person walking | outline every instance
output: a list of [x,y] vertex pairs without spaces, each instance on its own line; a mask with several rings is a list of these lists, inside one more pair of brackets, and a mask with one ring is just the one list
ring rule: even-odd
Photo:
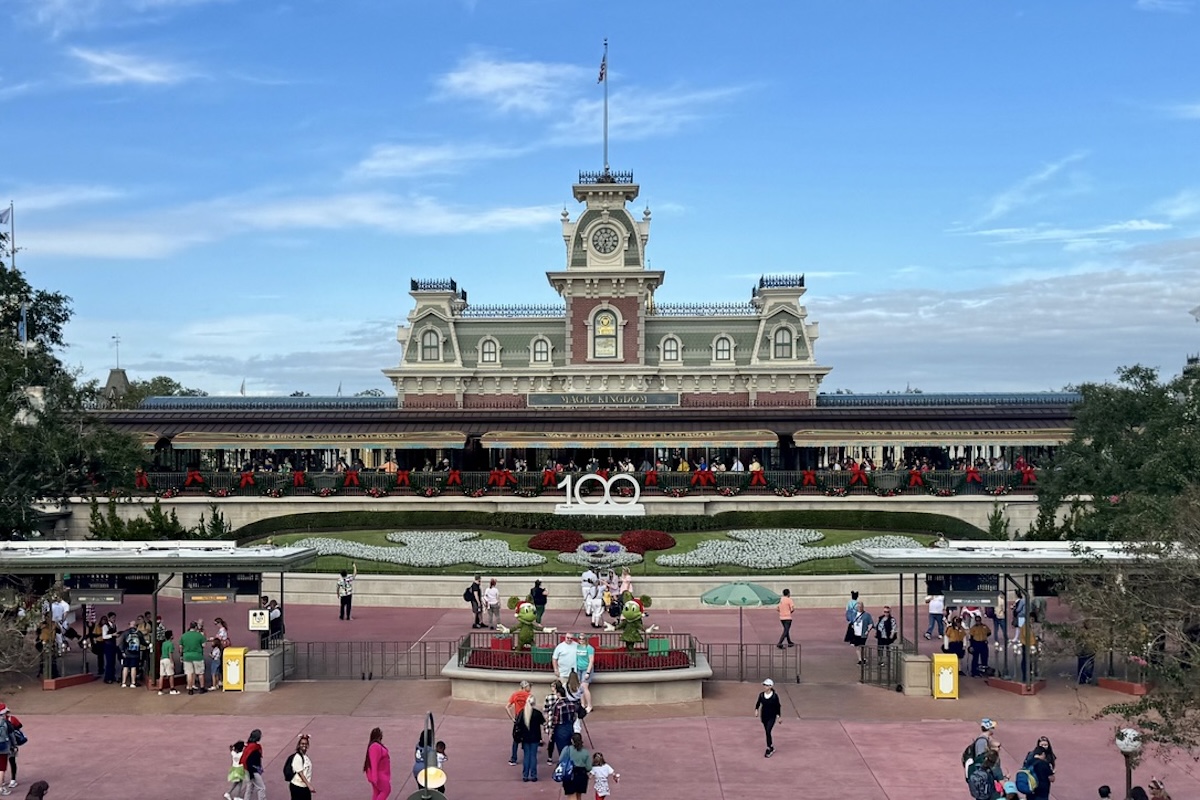
[[925,640],[930,640],[935,624],[938,630],[938,636],[941,637],[945,635],[945,596],[939,592],[930,594],[925,597],[925,602],[928,606],[928,613],[929,625],[924,635]]
[[372,790],[371,800],[388,800],[392,790],[391,781],[391,768],[390,755],[387,747],[383,743],[383,734],[381,728],[375,727],[370,733],[368,746],[364,760],[363,771]]
[[258,729],[253,729],[247,738],[240,762],[246,772],[246,785],[243,800],[266,800],[266,789],[263,774],[263,749],[261,745],[262,732]]
[[464,594],[464,599],[470,603],[474,619],[473,618],[472,629],[481,629],[486,627],[482,621],[483,602],[482,597],[481,575],[474,575],[472,584],[468,587]]
[[198,623],[194,621],[189,624],[189,629],[180,638],[179,642],[188,695],[194,695],[197,690],[201,693],[205,693],[204,682],[204,650],[206,642],[204,634],[200,632]]
[[592,753],[583,747],[582,734],[574,733],[566,750],[563,755],[562,761],[568,764],[569,770],[563,781],[563,792],[565,797],[573,797],[577,800],[582,800],[583,795],[588,789],[589,778],[592,768]]
[[514,724],[514,733],[509,765],[513,766],[517,765],[517,754],[519,739],[516,734],[515,724],[522,713],[531,696],[531,683],[522,679],[517,690],[511,694],[506,707],[506,712]]
[[496,579],[492,578],[489,583],[489,587],[483,593],[484,604],[488,615],[488,628],[495,630],[499,620],[500,602],[500,597]]
[[530,592],[530,598],[535,608],[536,613],[535,620],[538,624],[541,624],[548,600],[547,594],[542,585],[542,580],[534,580],[534,584]]
[[783,589],[781,598],[778,605],[778,610],[782,631],[777,644],[778,649],[789,648],[795,646],[790,636],[790,629],[792,624],[795,607],[794,602],[791,597],[790,588]]
[[876,638],[876,644],[880,651],[885,647],[889,647],[893,645],[897,638],[898,634],[898,627],[896,621],[891,612],[890,606],[885,606],[879,619],[876,621],[874,634]]
[[548,764],[552,766],[555,747],[561,754],[569,744],[574,729],[574,725],[578,717],[576,704],[568,699],[565,685],[560,681],[555,681],[552,687],[552,694],[548,695],[545,705],[545,715],[546,723],[551,735],[551,740],[548,746]]
[[596,800],[603,800],[608,797],[610,793],[609,778],[611,777],[614,783],[619,783],[620,776],[611,765],[607,763],[602,753],[598,752],[593,754],[591,775],[594,782],[594,788]]
[[357,577],[357,566],[352,561],[352,574],[348,574],[346,570],[342,570],[336,584],[336,592],[339,599],[339,620],[352,620],[351,614],[354,583]]
[[312,786],[312,773],[313,765],[308,753],[310,745],[310,738],[308,734],[301,734],[298,740],[296,751],[290,756],[292,776],[288,783],[290,800],[311,800],[315,791]]
[[866,646],[869,634],[874,626],[873,618],[864,608],[862,602],[857,602],[854,611],[854,617],[850,624],[847,634],[850,638],[850,642],[856,649],[858,658],[856,662],[860,665],[866,664]]
[[764,757],[769,758],[775,753],[772,733],[774,726],[781,723],[782,707],[779,697],[774,690],[774,683],[771,678],[767,678],[762,682],[763,690],[758,696],[755,708],[755,713],[764,727],[766,746]]
[[542,731],[546,721],[544,716],[536,706],[536,698],[531,692],[521,711],[514,721],[514,741],[519,741],[522,748],[522,782],[538,782],[537,771],[538,750],[541,744]]
[[241,762],[243,752],[246,746],[245,741],[240,740],[230,745],[231,766],[226,776],[228,787],[223,796],[225,800],[235,800],[241,797],[246,778],[246,771]]

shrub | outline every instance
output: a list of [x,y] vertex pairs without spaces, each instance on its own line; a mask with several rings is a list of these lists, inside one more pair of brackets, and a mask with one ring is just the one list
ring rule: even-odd
[[529,549],[538,550],[553,551],[563,553],[574,552],[584,541],[584,537],[575,530],[546,530],[532,537],[528,544]]
[[643,556],[647,551],[658,550],[668,550],[676,546],[676,540],[671,535],[659,530],[646,530],[642,529],[627,531],[620,536],[619,543],[630,552]]

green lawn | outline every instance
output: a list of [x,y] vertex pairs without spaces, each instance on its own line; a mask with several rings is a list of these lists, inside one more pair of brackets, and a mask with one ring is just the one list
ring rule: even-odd
[[[654,563],[654,558],[667,552],[678,553],[689,552],[703,541],[727,538],[724,532],[672,533],[678,544],[672,551],[653,551],[646,554],[646,560],[629,568],[634,575],[740,575],[751,571],[760,574],[814,575],[855,573],[860,571],[850,557],[809,561],[784,569],[754,571],[738,566],[695,568],[662,567]],[[580,567],[557,561],[556,553],[532,550],[525,545],[534,533],[517,534],[482,531],[481,538],[505,541],[513,551],[535,552],[548,558],[546,564],[529,567],[503,569],[504,574],[519,575],[576,575]],[[339,538],[382,547],[399,547],[384,538],[391,531],[373,530],[341,531],[343,532],[279,534],[271,538],[276,545],[283,545],[311,537]],[[378,562],[358,562],[359,573],[370,574],[459,574],[480,571],[476,565],[462,564],[432,569]],[[932,536],[905,532],[822,529],[825,539],[809,546],[818,547],[841,544],[872,536],[892,534],[907,536],[926,544],[933,540]],[[337,572],[351,567],[349,557],[323,556],[307,572]],[[588,539],[613,539],[609,536],[596,535],[584,537]]]

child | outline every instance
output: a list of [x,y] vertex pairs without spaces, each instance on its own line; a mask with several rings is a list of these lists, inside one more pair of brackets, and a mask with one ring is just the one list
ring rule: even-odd
[[219,638],[214,637],[210,642],[211,649],[210,652],[211,659],[210,666],[210,686],[215,690],[222,688],[222,644]]
[[[439,740],[435,744],[436,758],[436,766],[444,771],[444,765],[447,759],[446,748],[446,742]],[[447,796],[447,784],[443,784],[440,791],[444,798]]]
[[246,769],[241,763],[242,754],[245,748],[245,741],[239,740],[229,747],[232,761],[232,765],[226,777],[230,785],[224,796],[225,800],[237,800],[241,795],[241,788],[246,779]]
[[178,695],[179,691],[174,688],[174,677],[175,673],[174,656],[175,648],[172,631],[166,631],[164,638],[160,645],[159,676],[159,686],[158,695],[163,695],[168,688],[171,695]]
[[607,764],[602,753],[596,752],[592,759],[593,767],[590,773],[594,780],[595,800],[602,800],[610,795],[609,779],[610,775],[615,783],[619,783],[620,776],[611,765]]

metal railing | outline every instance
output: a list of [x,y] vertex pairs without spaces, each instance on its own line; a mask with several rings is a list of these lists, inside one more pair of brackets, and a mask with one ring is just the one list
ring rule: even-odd
[[860,683],[881,686],[888,688],[895,688],[903,685],[903,655],[917,653],[916,644],[907,640],[902,640],[897,644],[882,646],[866,646],[863,651],[865,661],[860,666]]
[[712,680],[755,680],[768,677],[779,680],[793,680],[798,683],[801,676],[801,644],[791,648],[779,649],[775,644],[755,643],[705,643],[700,646],[713,672]]
[[[618,671],[659,671],[692,667],[696,664],[697,642],[690,634],[649,634],[645,641],[630,650],[621,639],[621,633],[594,633],[585,640],[595,648],[594,672],[599,673]],[[459,641],[457,662],[460,667],[543,672],[550,673],[552,669],[552,653],[561,637],[554,634],[536,634],[532,648],[524,650],[513,650],[513,635],[474,632],[465,636]]]
[[360,680],[440,678],[442,669],[454,654],[457,642],[444,640],[423,640],[412,642],[343,641],[327,642],[305,642],[287,641],[283,643],[284,675],[288,680]]
[[[290,472],[252,472],[253,483],[243,479],[241,473],[226,471],[152,472],[145,475],[148,488],[135,489],[132,475],[127,484],[111,487],[112,494],[185,496],[221,498],[234,497],[374,496],[461,497],[563,495],[556,486],[563,472],[548,477],[541,471],[512,472],[482,471],[426,472],[410,471],[404,483],[393,473],[363,470],[350,479],[345,473],[307,472],[299,487]],[[952,497],[960,494],[1001,496],[1010,493],[1037,493],[1037,476],[1013,471],[968,473],[961,471],[938,471],[921,474],[918,486],[907,471],[874,471],[856,479],[853,472],[824,470],[769,470],[761,472],[680,472],[628,473],[638,481],[644,496],[672,493],[703,496],[770,495],[782,496],[919,496]]]

